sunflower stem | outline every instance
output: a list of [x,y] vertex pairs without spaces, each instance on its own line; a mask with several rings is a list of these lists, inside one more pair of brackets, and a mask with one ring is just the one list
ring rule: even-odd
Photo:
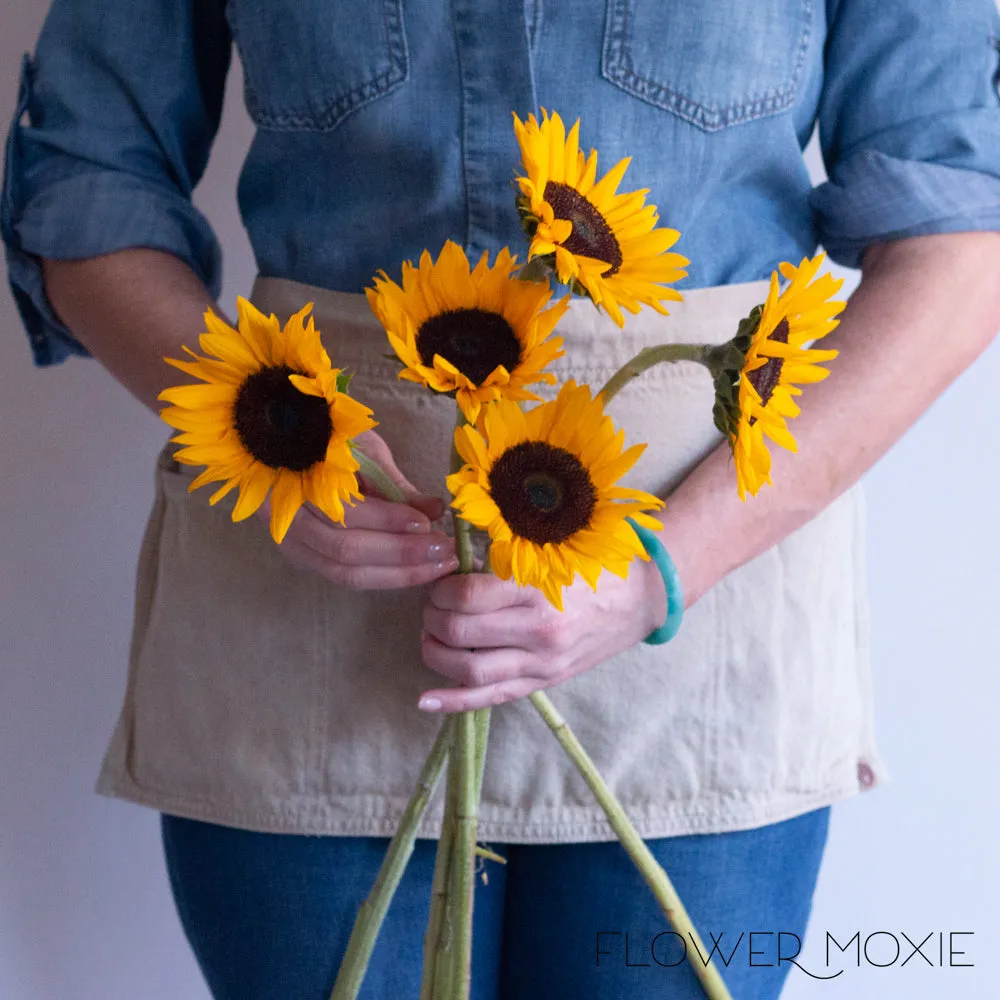
[[476,774],[476,793],[478,802],[481,795],[489,730],[491,718],[491,708],[489,706],[474,711],[476,724],[475,736]]
[[540,689],[528,697],[564,749],[593,792],[620,841],[649,887],[674,930],[695,946],[698,957],[687,953],[708,1000],[733,1000],[716,966],[706,959],[709,954],[665,871],[656,860],[569,726],[544,692]]
[[[475,566],[475,557],[472,543],[473,529],[471,524],[459,516],[457,511],[452,510],[456,548],[459,564],[458,573],[466,574],[474,572]],[[460,471],[465,463],[458,451],[453,437],[451,449],[451,469],[452,473]],[[456,416],[456,431],[468,423],[462,411],[458,408]]]
[[478,801],[476,738],[476,712],[468,711],[457,714],[455,725],[454,758],[456,777],[456,797],[455,830],[450,871],[453,922],[450,958],[451,968],[447,991],[443,996],[449,1000],[468,1000],[471,986],[471,958],[474,878]]
[[361,905],[329,1000],[354,1000],[359,993],[381,925],[413,851],[418,827],[442,772],[451,738],[451,720],[446,717],[425,762],[416,786],[391,840],[371,892]]
[[446,935],[448,923],[446,916],[449,906],[449,875],[452,858],[451,846],[454,833],[454,819],[456,807],[456,784],[452,750],[454,743],[455,716],[450,716],[445,723],[449,730],[448,769],[445,804],[432,881],[430,910],[427,928],[424,936],[423,963],[420,1000],[429,1000],[444,995],[449,969],[447,958],[448,941]]
[[[471,984],[472,920],[477,819],[490,711],[486,709],[459,713],[451,716],[452,740],[449,753],[445,808],[434,871],[430,915],[424,941],[424,960],[420,1000],[468,1000]],[[461,574],[473,572],[475,567],[470,524],[453,511],[456,546]],[[451,469],[458,472],[464,463],[452,440]],[[464,415],[457,410],[456,429],[466,423]]]
[[474,571],[475,556],[474,555],[472,526],[456,514],[454,520],[456,552],[459,562],[459,573],[470,573]]
[[351,443],[350,448],[352,454],[359,464],[359,472],[369,480],[386,500],[398,503],[406,503],[406,496],[380,465]]
[[665,344],[645,348],[618,370],[607,382],[599,393],[606,404],[628,383],[656,364],[692,361],[706,366],[714,373],[713,345],[687,344]]

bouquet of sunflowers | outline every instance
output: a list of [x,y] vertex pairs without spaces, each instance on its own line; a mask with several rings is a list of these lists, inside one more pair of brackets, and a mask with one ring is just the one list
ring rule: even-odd
[[[603,569],[625,578],[634,559],[655,559],[663,574],[668,600],[668,620],[648,641],[666,641],[676,632],[685,604],[675,570],[652,532],[663,526],[651,513],[664,505],[653,495],[618,485],[646,446],[628,447],[605,410],[612,397],[653,365],[692,360],[706,367],[715,389],[714,424],[731,445],[737,490],[742,500],[770,481],[769,441],[795,451],[786,420],[797,415],[798,384],[820,381],[836,352],[808,346],[832,330],[845,303],[833,299],[842,282],[818,273],[823,257],[784,264],[771,276],[768,296],[723,344],[668,344],[644,349],[599,389],[566,381],[554,399],[542,403],[529,386],[557,382],[547,366],[566,352],[554,330],[568,308],[569,296],[553,301],[552,278],[606,312],[620,328],[645,305],[666,316],[665,302],[682,298],[670,284],[686,276],[687,259],[670,250],[680,234],[661,226],[645,191],[619,192],[628,159],[598,179],[596,150],[585,154],[579,145],[579,121],[567,132],[558,114],[513,121],[524,164],[515,204],[530,244],[523,267],[505,247],[490,265],[486,253],[473,267],[456,243],[403,265],[400,284],[381,271],[366,296],[402,366],[398,377],[455,399],[457,405],[450,490],[461,573],[474,572],[473,534],[488,539],[487,570],[539,590],[561,611],[563,591],[578,575],[595,589]],[[391,501],[405,499],[388,475],[354,441],[376,424],[371,410],[349,395],[350,374],[333,366],[306,306],[282,325],[240,298],[237,330],[207,311],[200,355],[167,361],[200,382],[164,390],[162,418],[178,431],[176,461],[205,468],[190,487],[221,482],[210,503],[239,488],[232,520],[249,518],[271,494],[271,535],[279,544],[304,501],[343,524],[345,505],[362,499],[359,473]],[[446,715],[368,898],[362,901],[331,1000],[357,997],[379,929],[416,841],[417,829],[441,775],[447,769],[444,815],[434,871],[429,922],[425,936],[421,1000],[458,1000],[469,996],[474,871],[479,855],[504,861],[477,843],[477,812],[488,740],[490,708]],[[672,885],[567,724],[541,689],[528,697],[586,781],[672,926],[704,955],[705,949]],[[712,962],[692,962],[709,998],[730,997]]]

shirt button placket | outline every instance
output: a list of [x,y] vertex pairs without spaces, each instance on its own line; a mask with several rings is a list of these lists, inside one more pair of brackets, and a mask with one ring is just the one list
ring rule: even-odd
[[[515,112],[522,118],[536,109],[528,37],[523,0],[452,0],[453,23],[458,53],[463,107],[462,144],[467,206],[466,251],[475,259],[486,249],[495,247],[499,234],[510,232],[515,210],[511,179],[519,158],[510,113]],[[522,258],[519,247],[510,249]]]

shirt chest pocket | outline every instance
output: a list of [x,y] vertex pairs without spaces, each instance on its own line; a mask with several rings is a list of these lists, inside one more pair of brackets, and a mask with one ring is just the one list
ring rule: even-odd
[[229,0],[226,13],[244,67],[246,104],[250,116],[260,128],[283,131],[330,131],[358,108],[398,88],[408,77],[409,67],[401,0]]
[[636,97],[671,112],[699,128],[709,132],[781,112],[795,103],[811,35],[813,0],[608,0],[601,73],[607,80]]

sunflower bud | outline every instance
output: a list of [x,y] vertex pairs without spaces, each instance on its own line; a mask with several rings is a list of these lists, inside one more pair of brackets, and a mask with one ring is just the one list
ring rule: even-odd
[[739,324],[737,333],[731,340],[709,351],[707,361],[712,374],[715,393],[713,412],[714,423],[718,430],[732,441],[738,430],[740,413],[739,404],[739,384],[753,336],[759,325],[763,306],[757,305]]
[[540,222],[539,218],[531,210],[530,200],[524,194],[518,194],[516,198],[516,207],[522,229],[526,237],[530,240],[534,239],[536,233]]

